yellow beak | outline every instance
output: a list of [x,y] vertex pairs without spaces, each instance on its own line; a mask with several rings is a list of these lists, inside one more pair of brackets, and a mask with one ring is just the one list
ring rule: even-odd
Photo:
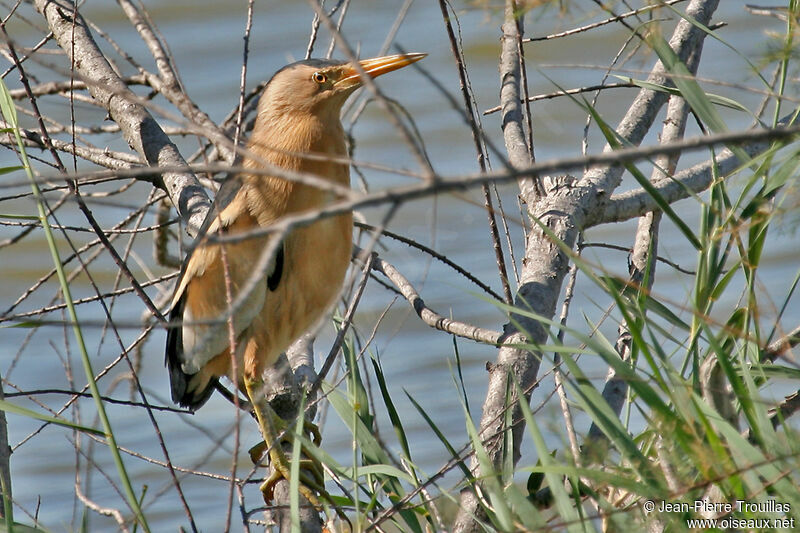
[[[411,64],[424,58],[427,54],[423,53],[410,53],[408,54],[399,54],[363,60],[359,61],[360,66],[372,79],[387,73],[402,68]],[[336,82],[335,86],[345,88],[360,85],[362,81],[359,73],[353,65],[348,65],[345,69],[343,78]]]

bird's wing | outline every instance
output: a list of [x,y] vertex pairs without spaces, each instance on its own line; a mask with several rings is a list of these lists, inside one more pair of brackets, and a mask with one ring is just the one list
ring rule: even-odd
[[[231,345],[226,317],[229,309],[229,293],[226,287],[226,269],[232,300],[235,301],[254,273],[254,266],[258,262],[269,237],[260,237],[226,245],[225,262],[219,245],[209,243],[205,236],[245,232],[257,228],[258,224],[247,208],[245,189],[237,178],[233,177],[225,181],[219,192],[197,239],[198,243],[188,256],[183,266],[173,300],[171,322],[182,322],[180,326],[170,328],[167,341],[167,362],[172,374],[178,372],[188,378],[199,371],[213,358],[226,350]],[[268,272],[246,296],[233,316],[234,331],[237,337],[247,328],[263,306],[267,288],[279,279],[282,266],[282,250],[279,251]]]
[[184,260],[174,294],[171,308],[174,309],[185,290],[186,286],[194,275],[193,269],[204,265],[192,264],[195,250],[202,247],[206,237],[210,234],[215,234],[233,223],[239,210],[235,201],[237,195],[241,189],[241,178],[236,175],[231,175],[225,179],[217,193],[202,225],[195,239],[193,247],[189,252]]

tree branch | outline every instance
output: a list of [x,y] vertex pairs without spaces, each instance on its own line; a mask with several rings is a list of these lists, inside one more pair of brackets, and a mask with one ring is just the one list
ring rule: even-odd
[[171,103],[176,106],[184,117],[203,130],[205,135],[211,139],[223,160],[229,163],[233,163],[234,155],[231,142],[228,138],[225,131],[214,123],[207,114],[197,107],[193,101],[189,98],[181,86],[179,78],[165,46],[158,37],[151,23],[137,8],[130,0],[118,0],[119,4],[146,44],[156,62],[159,73],[159,77],[147,72],[141,72],[151,86],[160,93]]
[[479,342],[495,345],[501,342],[502,336],[500,332],[493,331],[447,318],[437,313],[426,306],[423,300],[408,280],[392,265],[375,255],[373,259],[373,269],[385,275],[398,289],[408,301],[416,313],[427,325],[454,335],[470,339]]
[[[479,434],[484,443],[489,459],[498,470],[504,455],[504,417],[500,415],[508,408],[507,399],[508,391],[512,390],[512,420],[519,420],[521,416],[519,401],[529,401],[530,390],[538,373],[540,358],[530,351],[506,345],[499,349],[496,364],[489,367],[489,384],[486,398],[483,405]],[[505,19],[502,29],[500,64],[502,123],[503,136],[510,164],[516,169],[529,168],[534,161],[531,147],[527,143],[523,124],[520,44],[523,15],[519,15],[514,0],[507,0],[505,7]],[[454,523],[454,532],[477,531],[481,526],[477,523],[485,517],[477,493],[469,486],[461,492],[459,510]],[[526,316],[512,314],[509,321],[505,326],[500,341],[508,345],[526,344],[529,336],[540,330],[542,337],[545,333],[544,329],[535,321]],[[518,181],[521,201],[531,206],[541,197],[537,175],[522,178]],[[529,301],[524,279],[527,275],[531,236],[529,236],[522,270],[521,285],[515,299],[515,306],[526,307]],[[512,459],[515,465],[520,456],[520,446],[524,426],[517,425],[513,428]],[[518,398],[515,388],[509,386],[511,378],[517,380],[522,390],[527,392],[523,400]],[[472,457],[470,468],[477,479],[480,466],[476,456]],[[493,475],[485,471],[483,475]]]
[[97,45],[85,21],[78,13],[73,20],[72,6],[59,0],[35,0],[35,6],[44,17],[58,44],[67,55],[78,74],[86,84],[90,93],[109,113],[112,119],[120,126],[123,136],[130,146],[146,160],[149,165],[159,167],[186,168],[186,170],[164,171],[161,176],[161,182],[179,213],[186,223],[187,231],[192,235],[201,226],[210,205],[210,200],[194,174],[189,171],[186,163],[175,146],[136,96],[111,66]]
[[[598,199],[611,194],[621,181],[623,166],[591,167],[577,184],[567,177],[559,179],[540,201],[527,205],[533,225],[527,241],[516,305],[546,318],[553,317],[563,281],[570,265],[565,250],[574,247],[579,230],[585,227],[589,215],[598,207]],[[525,391],[535,383],[540,360],[534,353],[502,347],[498,355],[498,363],[489,377],[489,388],[481,420],[481,435],[497,435],[504,420],[496,415],[506,408],[507,383],[512,375]],[[667,94],[642,89],[617,129],[617,133],[633,144],[638,144],[654,121],[656,113],[667,99]],[[505,329],[504,343],[513,344],[526,341],[531,344],[544,344],[547,339],[547,328],[533,320],[522,321],[518,330],[513,324],[524,317],[513,317]],[[670,43],[678,56],[684,60],[706,34],[685,19],[678,23]],[[480,505],[472,490],[466,489],[462,492],[461,505],[454,530],[459,532],[478,531],[481,527],[472,517],[479,517]],[[687,8],[687,15],[703,24],[707,24],[718,0],[693,0]],[[485,445],[490,458],[496,465],[502,456],[502,439],[494,438]],[[669,83],[664,67],[659,60],[647,80],[661,84]],[[524,423],[514,425],[512,460],[516,463],[519,458],[519,438],[524,430]],[[504,40],[501,73],[505,84],[510,61],[504,58],[516,50],[507,49]],[[508,91],[508,98],[513,98],[509,105],[518,105],[522,95]],[[509,153],[518,153],[520,144],[509,147]],[[506,5],[506,24],[513,1]],[[512,421],[522,418],[515,412]],[[553,237],[564,244],[560,246],[553,241]],[[613,150],[607,145],[605,152]]]
[[[707,189],[716,176],[722,178],[739,168],[744,163],[730,149],[724,149],[714,158],[679,172],[668,179],[664,179],[654,183],[653,186],[666,203],[671,204]],[[640,188],[613,196],[603,204],[602,208],[590,214],[585,221],[585,227],[631,219],[658,208],[658,204],[650,193]],[[749,156],[754,157],[768,150],[774,144],[768,140],[758,140],[752,143],[740,144],[740,148]]]

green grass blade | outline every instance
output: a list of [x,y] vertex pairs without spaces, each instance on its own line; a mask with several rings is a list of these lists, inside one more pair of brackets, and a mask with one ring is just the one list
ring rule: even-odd
[[[0,167],[0,175],[2,175],[13,172],[21,170],[25,169],[24,168],[23,166],[9,166],[7,167]],[[38,220],[38,219],[34,217],[34,219]]]
[[[623,164],[626,169],[656,202],[660,210],[674,223],[687,239],[697,250],[702,246],[692,230],[684,220],[675,213],[671,206],[647,178],[638,169],[633,163],[628,162]],[[610,146],[614,149],[621,148],[623,145],[616,133],[604,120],[596,110],[586,101],[584,105],[586,109],[597,123]]]
[[13,127],[21,161],[30,182],[34,197],[37,201],[38,214],[51,254],[68,312],[73,325],[73,330],[84,368],[88,385],[94,401],[98,416],[101,421],[108,444],[129,505],[140,523],[146,532],[150,531],[146,518],[140,507],[126,470],[96,382],[78,317],[74,306],[70,288],[44,206],[44,201],[31,167],[19,132],[15,106],[4,82],[0,78],[0,111],[7,121]]
[[[293,426],[294,436],[292,444],[292,458],[290,466],[289,494],[290,502],[290,518],[293,531],[300,531],[300,493],[299,488],[300,468],[302,451],[301,449],[304,424],[305,402],[306,396],[301,394],[300,403],[298,407],[298,414],[297,421]],[[275,446],[282,446],[279,441]]]
[[[681,96],[680,91],[676,88],[632,78],[627,76],[615,75],[615,77],[626,83],[632,84],[642,88],[657,92],[661,92],[672,95]],[[705,93],[705,95],[711,103],[746,113],[755,118],[752,112],[744,105],[732,99],[711,93]]]
[[504,496],[504,492],[500,483],[500,478],[487,454],[477,430],[471,418],[465,410],[465,420],[467,431],[472,442],[474,451],[479,464],[480,478],[483,482],[483,486],[489,497],[494,518],[502,531],[514,531],[513,519],[510,507]]
[[[557,511],[563,522],[567,524],[567,532],[584,532],[586,527],[593,529],[590,523],[583,521],[575,507],[573,500],[567,492],[561,477],[547,467],[555,465],[555,461],[548,450],[541,432],[526,401],[519,402],[528,431],[532,438],[537,451],[538,457],[555,502]],[[517,388],[518,397],[525,398],[516,380],[514,384]]]
[[452,458],[457,460],[457,464],[465,478],[465,479],[472,479],[472,474],[464,461],[459,458],[459,454],[449,441],[423,408],[407,391],[404,391],[406,395],[416,409],[420,414],[448,452]]
[[762,492],[753,492],[757,494],[767,493],[767,486],[770,491],[775,493],[777,500],[790,505],[792,515],[800,518],[800,495],[792,481],[793,472],[790,477],[780,463],[784,462],[780,459],[781,451],[786,458],[797,456],[798,450],[772,450],[769,455],[765,455],[763,451],[751,443],[700,398],[694,397],[695,404],[698,408],[711,422],[715,429],[726,441],[732,457],[734,457],[740,470],[755,472],[763,481]]
[[24,416],[65,427],[75,430],[104,437],[105,433],[99,430],[73,423],[67,420],[43,414],[17,405],[6,400],[0,400],[0,409],[6,412]]
[[[354,436],[367,464],[372,465],[387,465],[391,463],[389,456],[360,417],[352,415],[358,408],[350,404],[343,394],[337,390],[331,388],[329,384],[323,382],[323,390],[340,418],[348,427]],[[394,502],[398,501],[406,494],[398,478],[381,476],[381,481],[387,485],[389,498]],[[410,529],[418,533],[422,533],[422,528],[415,514],[406,508],[399,512]]]
[[[672,81],[681,95],[687,102],[699,119],[714,133],[721,133],[727,131],[726,125],[708,97],[696,81],[693,75],[664,38],[658,34],[652,33],[648,42],[659,58],[666,69],[672,76]],[[750,158],[746,157],[741,160],[746,161]]]
[[381,366],[375,358],[371,358],[371,362],[374,370],[381,394],[392,424],[399,441],[404,454],[407,459],[411,460],[411,449],[402,422],[389,392]]
[[25,525],[18,523],[13,523],[11,526],[7,523],[0,523],[0,533],[47,533],[47,530],[42,529]]

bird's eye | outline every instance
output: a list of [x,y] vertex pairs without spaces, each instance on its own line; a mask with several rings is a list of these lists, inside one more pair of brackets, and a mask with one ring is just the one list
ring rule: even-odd
[[314,81],[319,84],[323,84],[327,81],[327,77],[324,73],[320,72],[315,72],[312,76],[313,81]]

